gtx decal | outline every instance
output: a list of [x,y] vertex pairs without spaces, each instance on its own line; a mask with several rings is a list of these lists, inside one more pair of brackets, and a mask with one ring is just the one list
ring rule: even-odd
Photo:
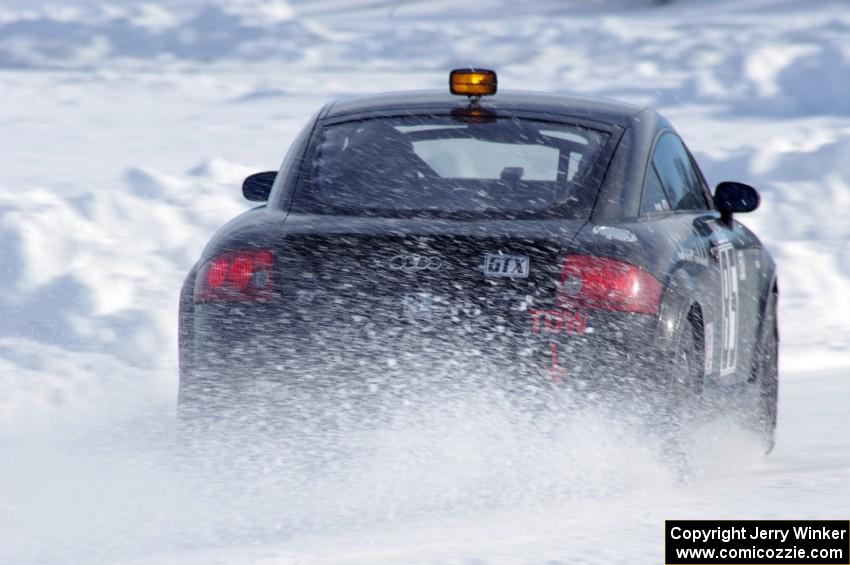
[[492,277],[500,277],[527,278],[529,274],[529,257],[525,255],[485,254],[484,265],[484,275]]

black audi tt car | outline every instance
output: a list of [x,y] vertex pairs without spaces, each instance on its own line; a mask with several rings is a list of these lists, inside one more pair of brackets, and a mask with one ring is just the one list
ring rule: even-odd
[[471,69],[452,72],[449,92],[427,91],[384,94],[329,103],[309,121],[291,147],[278,171],[254,174],[243,182],[244,197],[259,204],[216,232],[185,280],[179,301],[180,408],[183,413],[221,410],[242,398],[312,391],[315,397],[411,389],[430,379],[448,386],[498,387],[519,395],[568,390],[618,390],[655,397],[665,405],[700,411],[699,398],[709,389],[750,392],[753,420],[770,445],[776,421],[777,379],[777,281],[774,262],[757,237],[733,215],[754,210],[760,202],[755,189],[738,182],[721,182],[712,194],[692,154],[670,124],[654,110],[605,100],[522,92],[497,92],[493,71]]

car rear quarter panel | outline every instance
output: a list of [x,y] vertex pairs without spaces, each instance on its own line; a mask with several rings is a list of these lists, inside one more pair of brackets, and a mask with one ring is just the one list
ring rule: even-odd
[[707,265],[700,258],[706,256],[695,233],[681,232],[681,218],[674,217],[614,222],[604,224],[590,223],[582,229],[572,246],[570,252],[616,259],[637,266],[651,274],[662,284],[665,289],[661,309],[653,318],[653,322],[642,327],[647,335],[630,337],[637,342],[646,344],[647,349],[665,348],[671,344],[674,337],[686,321],[689,310],[695,306],[703,310],[703,297],[710,295],[706,286]]

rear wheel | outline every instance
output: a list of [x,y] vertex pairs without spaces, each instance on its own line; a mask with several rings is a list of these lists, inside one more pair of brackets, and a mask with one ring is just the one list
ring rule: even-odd
[[207,428],[214,419],[215,412],[210,399],[205,393],[208,388],[193,370],[182,370],[178,390],[177,413],[179,429],[184,433],[196,433]]
[[776,294],[772,293],[763,318],[762,329],[756,348],[753,364],[752,378],[755,389],[754,394],[755,401],[751,417],[752,427],[764,444],[766,452],[770,452],[774,448],[778,409],[778,334],[776,308],[777,304]]
[[182,428],[195,430],[213,427],[219,422],[228,421],[238,421],[244,413],[244,395],[240,394],[237,380],[233,378],[230,372],[210,369],[202,369],[191,367],[181,367],[178,391],[177,416]]
[[661,403],[659,414],[665,419],[660,424],[661,437],[668,455],[676,460],[677,464],[685,465],[685,453],[701,410],[704,375],[704,366],[701,327],[701,317],[697,311],[692,311],[681,328],[672,348],[665,372],[665,378],[660,391]]

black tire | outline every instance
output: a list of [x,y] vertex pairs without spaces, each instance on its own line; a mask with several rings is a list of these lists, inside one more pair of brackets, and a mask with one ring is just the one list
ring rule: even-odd
[[772,292],[763,316],[761,332],[756,347],[753,363],[752,379],[755,387],[754,396],[755,400],[751,419],[753,429],[763,442],[767,454],[772,450],[775,444],[775,433],[777,424],[778,408],[778,335],[777,312],[777,296]]
[[690,417],[698,407],[703,390],[704,376],[704,365],[700,317],[693,312],[682,325],[674,348],[669,370],[667,383],[670,403],[673,410],[683,417]]
[[227,373],[207,369],[203,370],[193,367],[182,367],[178,388],[177,411],[178,420],[184,428],[201,428],[208,427],[225,420],[237,420],[244,411],[244,399],[239,393],[237,383],[227,378]]
[[185,434],[195,434],[209,427],[215,413],[211,400],[204,393],[206,388],[200,378],[190,369],[182,369],[178,387],[177,410],[177,417],[180,433]]
[[701,319],[698,313],[692,312],[682,325],[667,360],[664,372],[665,378],[658,390],[661,404],[657,414],[664,418],[659,427],[664,447],[668,455],[681,466],[686,466],[686,452],[692,435],[696,427],[697,420],[701,413],[704,378],[704,356],[701,329]]

